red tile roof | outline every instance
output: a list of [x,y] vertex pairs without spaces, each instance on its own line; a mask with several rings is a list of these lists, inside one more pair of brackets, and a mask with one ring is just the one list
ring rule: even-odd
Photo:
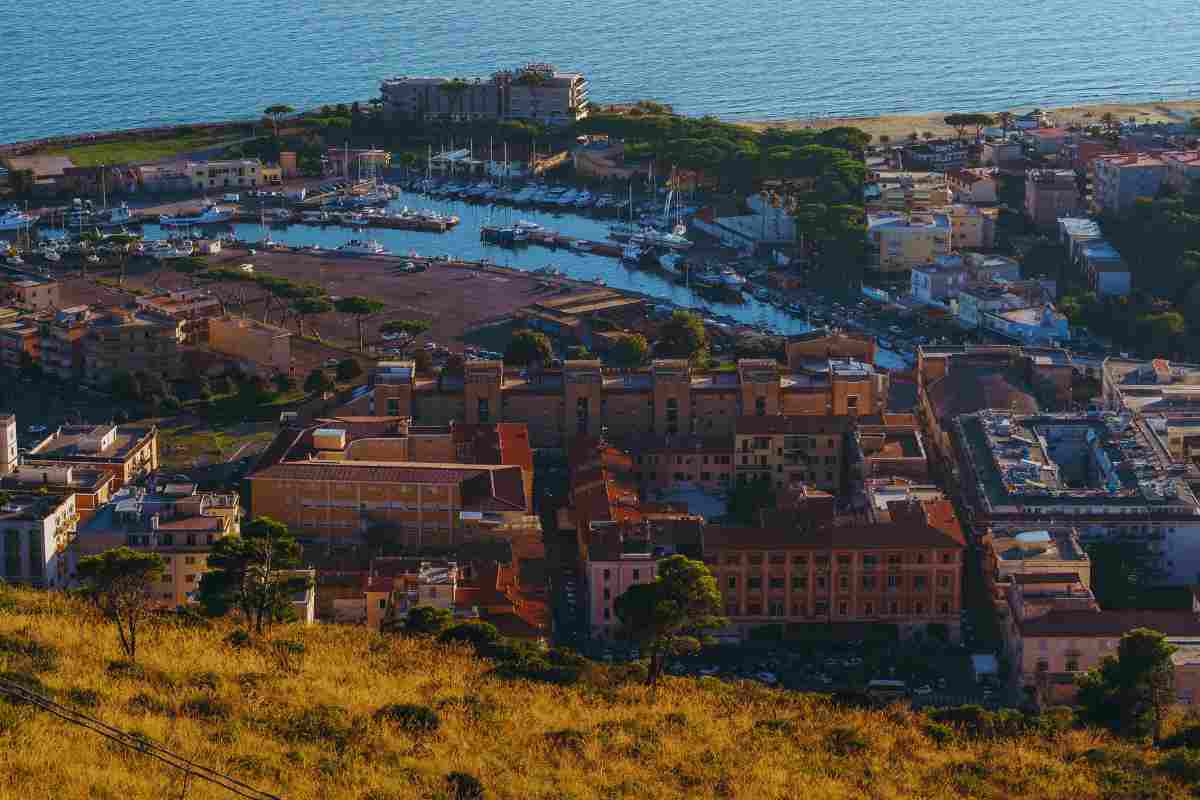
[[823,525],[814,529],[792,527],[780,528],[755,528],[711,526],[704,530],[704,548],[764,549],[779,548],[832,549],[864,549],[943,548],[960,548],[966,546],[962,531],[949,501],[933,501],[918,505],[910,512],[899,509],[900,519],[896,519],[897,510],[893,510],[893,522],[876,524],[846,525]]
[[1192,611],[1145,610],[1096,611],[1056,609],[1036,618],[1021,622],[1020,627],[1023,636],[1055,637],[1106,636],[1117,637],[1132,629],[1142,627],[1158,631],[1169,636],[1200,636],[1200,619]]

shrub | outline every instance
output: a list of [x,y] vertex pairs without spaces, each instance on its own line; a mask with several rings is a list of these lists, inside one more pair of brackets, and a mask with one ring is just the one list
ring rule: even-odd
[[830,731],[825,738],[826,748],[832,753],[839,756],[849,756],[859,753],[867,748],[868,743],[858,730],[846,727],[838,727]]
[[498,643],[501,637],[496,627],[490,623],[482,622],[464,622],[449,627],[440,634],[439,640],[448,643],[469,643],[478,649]]
[[451,800],[485,800],[485,790],[481,781],[470,773],[456,771],[449,773],[446,777],[446,782]]
[[545,733],[543,738],[551,748],[558,750],[566,750],[577,754],[581,753],[586,743],[587,737],[585,733],[577,729],[562,729]]
[[776,734],[788,736],[794,735],[797,729],[794,721],[786,719],[768,719],[757,721],[753,726],[755,731],[768,734]]
[[253,640],[249,633],[243,629],[236,629],[226,636],[224,641],[226,645],[236,650],[245,648],[251,646]]
[[173,713],[173,709],[168,703],[149,693],[145,692],[139,692],[132,697],[128,703],[129,710],[134,713],[169,715]]
[[1200,725],[1193,725],[1181,728],[1162,741],[1161,746],[1168,748],[1177,748],[1181,747],[1190,748],[1200,748]]
[[927,737],[936,744],[940,746],[952,742],[955,737],[955,730],[948,725],[934,722],[925,723],[924,732]]
[[352,715],[343,708],[324,704],[320,704],[295,712],[282,722],[280,733],[287,741],[310,743],[322,742],[333,746],[340,753],[357,743],[364,737],[365,729],[362,720]]
[[1174,751],[1159,764],[1159,769],[1169,775],[1179,780],[1194,784],[1200,781],[1200,751],[1191,748]]
[[206,693],[189,698],[181,705],[181,711],[188,716],[207,721],[223,721],[229,719],[233,712],[229,703],[213,695]]
[[435,733],[440,728],[440,716],[432,709],[425,706],[413,704],[389,704],[379,709],[375,714],[376,720],[384,720],[394,724],[399,728],[411,734],[418,735]]
[[190,676],[187,680],[187,684],[193,688],[204,689],[210,691],[215,691],[220,687],[221,679],[217,673],[210,671],[205,671]]
[[71,704],[81,708],[92,709],[98,708],[101,703],[101,696],[99,692],[95,690],[76,687],[67,691],[66,698]]
[[54,672],[58,666],[58,650],[54,645],[44,643],[35,638],[30,630],[24,629],[14,634],[0,634],[0,655],[10,656],[9,662],[10,666],[20,666],[31,672]]

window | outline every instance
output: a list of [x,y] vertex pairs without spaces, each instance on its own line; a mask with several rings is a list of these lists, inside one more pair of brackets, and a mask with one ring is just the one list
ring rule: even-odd
[[878,564],[878,557],[874,555],[862,555],[862,567],[866,570],[874,570]]
[[1048,660],[1044,659],[1038,659],[1036,667],[1037,672],[1042,673],[1049,671],[1049,664]]
[[755,399],[755,416],[766,416],[766,398],[760,397]]
[[634,581],[638,581],[640,578],[640,569],[632,569],[632,577]]
[[839,575],[839,588],[843,591],[847,591],[849,588],[849,576],[845,574]]
[[753,616],[761,616],[762,612],[762,607],[760,603],[751,603],[747,605],[747,611],[748,615]]
[[838,614],[841,616],[847,616],[848,612],[848,603],[845,601],[840,601],[838,604]]
[[841,554],[837,556],[837,563],[842,567],[848,567],[851,562],[851,557],[846,554]]
[[873,603],[867,602],[864,606],[864,614],[868,616],[874,615],[874,608]]
[[725,559],[725,563],[728,564],[737,565],[741,563],[741,556],[737,554],[728,554]]
[[818,589],[824,590],[827,585],[825,576],[821,575],[816,577],[816,585]]
[[603,579],[608,582],[611,578],[611,570],[607,568],[603,570]]
[[853,412],[857,410],[858,397],[855,395],[847,395],[846,402],[848,411]]
[[950,552],[942,553],[942,563],[947,564],[954,563],[955,559],[954,554]]
[[946,575],[938,575],[938,584],[940,588],[947,589],[950,587],[950,576]]
[[490,411],[488,398],[480,398],[477,405],[478,417],[478,421],[481,423],[486,423],[490,422]]
[[769,602],[768,611],[769,616],[776,617],[781,617],[785,615],[785,607],[784,602],[774,601],[770,603]]
[[185,577],[185,582],[189,583],[193,583],[195,580],[195,574],[187,574]]
[[761,577],[755,576],[750,576],[747,581],[748,589],[752,591],[761,590],[762,582]]
[[876,587],[876,577],[873,575],[864,575],[862,578],[862,586],[864,590],[873,591]]
[[781,576],[773,576],[769,578],[769,588],[773,590],[781,590],[785,588],[785,579]]
[[939,612],[943,615],[948,615],[950,612],[950,604],[946,601],[941,601],[940,606]]
[[901,585],[901,576],[897,575],[887,575],[887,586],[889,590],[897,590]]
[[792,561],[793,566],[807,566],[808,561],[807,556],[801,555],[796,555],[798,556],[793,556]]
[[917,575],[913,577],[913,589],[919,591],[927,588],[927,576],[921,575]]
[[793,575],[791,579],[791,585],[793,590],[802,590],[807,588],[807,577],[798,575]]
[[898,604],[895,600],[889,603],[889,614],[893,615],[897,615],[899,612],[898,608]]
[[916,602],[914,605],[914,614],[920,615],[925,613],[925,608],[923,602]]
[[611,616],[611,611],[608,607],[603,610],[603,618],[606,620],[610,620]]
[[678,432],[678,420],[679,416],[678,401],[674,398],[669,398],[666,402],[666,432],[670,434],[674,434]]
[[386,598],[378,599],[378,610],[386,610],[387,602]]
[[733,575],[729,575],[727,579],[727,587],[731,590],[735,590],[737,586],[737,576]]
[[386,404],[388,416],[399,416],[401,413],[399,398],[388,398]]

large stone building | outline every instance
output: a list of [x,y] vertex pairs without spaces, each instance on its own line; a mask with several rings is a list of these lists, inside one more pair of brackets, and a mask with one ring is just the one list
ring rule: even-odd
[[408,120],[440,120],[463,121],[486,119],[515,119],[536,121],[551,125],[565,125],[586,117],[588,112],[588,81],[581,73],[561,72],[550,64],[530,64],[513,71],[505,70],[494,73],[490,78],[399,77],[384,80],[381,85],[384,115],[389,121]]
[[421,425],[444,425],[455,419],[473,423],[517,422],[526,424],[534,447],[562,447],[571,437],[582,434],[597,436],[604,430],[615,442],[666,435],[733,436],[737,417],[765,415],[867,416],[881,413],[887,408],[888,376],[873,368],[874,343],[842,334],[822,334],[789,343],[786,367],[772,360],[749,359],[738,362],[736,372],[698,371],[685,360],[663,359],[644,370],[610,370],[596,360],[567,361],[562,368],[533,371],[506,369],[500,361],[468,361],[462,376],[443,375],[438,379],[416,377],[413,362],[382,362],[371,375],[370,388],[339,410],[345,415],[407,415]]
[[1048,230],[1056,227],[1058,218],[1075,216],[1082,209],[1083,205],[1075,173],[1069,170],[1031,169],[1026,173],[1025,192],[1025,215],[1032,223],[1043,230]]
[[744,416],[737,420],[735,437],[734,468],[738,483],[766,480],[777,489],[795,483],[802,483],[835,495],[842,494],[847,483],[847,451],[854,420],[846,416],[775,416]]
[[167,381],[179,377],[181,368],[180,350],[184,337],[182,321],[152,312],[114,308],[88,319],[86,334],[82,337],[83,381],[95,386],[107,386],[116,374],[143,372],[157,374]]
[[1149,419],[1126,414],[1035,414],[993,410],[961,415],[954,420],[964,504],[971,509],[976,525],[989,526],[997,534],[1051,529],[1065,525],[1075,527],[1082,542],[1117,539],[1140,546],[1159,583],[1195,583],[1200,577],[1200,503],[1192,487],[1196,477],[1187,464],[1174,459],[1166,445],[1164,433]]
[[420,426],[403,417],[340,417],[322,420],[308,428],[284,428],[265,452],[248,478],[252,513],[284,521],[301,542],[361,542],[369,529],[384,529],[406,548],[446,547],[492,535],[512,538],[541,530],[532,510],[532,455],[525,426],[513,424]]
[[[52,483],[49,477],[51,469],[72,468],[89,471],[101,471],[113,475],[112,491],[116,491],[124,485],[159,469],[158,430],[152,425],[148,427],[125,425],[101,424],[97,425],[64,425],[51,432],[41,441],[33,445],[19,462],[15,459],[7,460],[3,467],[4,475],[19,470],[24,474],[31,473],[36,476],[41,467],[45,483]],[[0,434],[0,442],[7,438],[7,434]],[[15,419],[11,431],[15,436]]]
[[9,492],[6,501],[0,508],[0,581],[46,588],[66,586],[69,570],[63,552],[73,536],[78,518],[75,506],[75,496],[70,493]]
[[895,624],[903,635],[932,623],[943,624],[954,639],[958,636],[962,598],[962,574],[965,540],[952,505],[946,500],[892,504],[890,522],[871,524],[826,524],[764,528],[707,527],[704,532],[704,559],[716,578],[724,600],[724,614],[730,619],[733,630],[743,635],[756,627],[769,624],[801,625],[805,624],[880,623]]

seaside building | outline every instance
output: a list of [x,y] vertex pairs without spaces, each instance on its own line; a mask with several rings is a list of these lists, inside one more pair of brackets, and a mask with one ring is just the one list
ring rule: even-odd
[[1111,244],[1103,240],[1093,240],[1082,243],[1079,249],[1079,262],[1090,288],[1100,296],[1127,296],[1131,290],[1131,275],[1127,264]]
[[58,281],[33,272],[27,272],[0,266],[0,301],[12,304],[36,311],[56,308],[60,302],[60,285]]
[[950,299],[957,297],[961,289],[966,283],[970,274],[958,258],[945,258],[936,263],[912,267],[910,278],[910,296],[921,303],[929,305],[946,305]]
[[868,216],[868,238],[873,254],[873,265],[883,273],[900,273],[910,270],[914,267],[934,262],[937,257],[948,255],[952,250],[950,218],[944,214],[911,214],[883,213]]
[[741,484],[763,480],[778,489],[790,484],[803,483],[834,495],[842,494],[847,484],[849,434],[853,431],[853,419],[848,416],[796,416],[763,415],[738,417],[736,427],[734,454],[736,481]]
[[183,321],[151,311],[113,308],[86,318],[86,330],[82,338],[82,381],[95,386],[108,386],[116,374],[144,372],[161,375],[167,381],[179,376],[181,367],[180,350],[184,338]]
[[989,281],[971,281],[960,289],[957,295],[956,316],[963,325],[972,328],[983,328],[985,315],[1044,305],[1053,298],[1053,282],[1036,280],[1016,281]]
[[852,479],[865,482],[888,478],[901,478],[913,481],[927,481],[929,476],[928,462],[921,433],[914,417],[910,415],[884,415],[880,422],[859,422],[850,438],[849,469]]
[[588,112],[588,81],[581,73],[563,72],[548,64],[529,64],[516,70],[499,70],[489,78],[399,77],[384,80],[381,85],[384,114],[388,120],[439,120],[462,121],[484,119],[526,119],[552,125],[566,125],[586,117]]
[[68,382],[81,379],[84,366],[84,338],[88,332],[88,326],[92,313],[87,306],[79,305],[56,311],[52,316],[39,321],[39,343],[40,363],[44,373],[61,381]]
[[197,162],[187,162],[184,171],[189,176],[192,188],[197,191],[234,188],[251,188],[266,184],[263,174],[264,165],[257,159],[234,159],[232,160],[216,160]]
[[748,415],[868,415],[881,413],[887,408],[888,376],[873,367],[875,343],[867,338],[818,331],[789,341],[787,365],[770,360],[747,359],[739,362],[737,372],[711,372],[694,369],[686,360],[658,359],[648,369],[612,370],[593,360],[568,361],[559,369],[511,370],[498,361],[467,361],[463,377],[443,374],[440,379],[417,378],[412,362],[381,362],[372,372],[366,388],[338,411],[343,415],[383,414],[411,416],[418,425],[444,425],[455,419],[473,423],[513,422],[526,424],[534,447],[563,447],[572,437],[582,434],[597,436],[604,430],[615,441],[670,436],[733,437],[737,417]]
[[980,315],[982,328],[1004,337],[1021,343],[1035,345],[1052,345],[1065,343],[1070,337],[1068,320],[1049,303],[1031,306],[991,311],[983,311]]
[[1138,198],[1153,198],[1168,178],[1168,165],[1160,158],[1141,153],[1102,154],[1092,160],[1093,182],[1092,202],[1097,213],[1118,216],[1129,212]]
[[1058,219],[1075,215],[1081,210],[1082,204],[1077,180],[1074,172],[1069,170],[1031,169],[1026,172],[1025,197],[1025,213],[1028,219],[1038,227],[1044,229],[1053,229],[1057,224]]
[[1174,190],[1181,193],[1198,188],[1197,183],[1200,179],[1200,150],[1187,150],[1185,151],[1167,151],[1159,153],[1158,157],[1164,162],[1167,168],[1166,184]]
[[1024,162],[1024,149],[1020,142],[1009,140],[984,141],[981,159],[981,163],[987,166],[993,166],[1003,169],[1018,166]]
[[946,185],[951,192],[956,203],[976,204],[997,202],[995,170],[987,168],[961,168],[948,170],[945,174]]
[[904,143],[902,150],[903,164],[906,168],[944,171],[965,166],[971,149],[966,141],[956,140],[933,140],[917,143]]
[[904,212],[927,211],[950,204],[953,198],[943,173],[933,172],[879,171],[870,173],[864,187],[864,200],[869,212],[884,211]]
[[958,203],[937,209],[938,213],[945,215],[949,219],[951,233],[950,244],[952,250],[989,250],[993,248],[995,237],[995,225],[999,209],[989,208],[981,208],[966,204]]

